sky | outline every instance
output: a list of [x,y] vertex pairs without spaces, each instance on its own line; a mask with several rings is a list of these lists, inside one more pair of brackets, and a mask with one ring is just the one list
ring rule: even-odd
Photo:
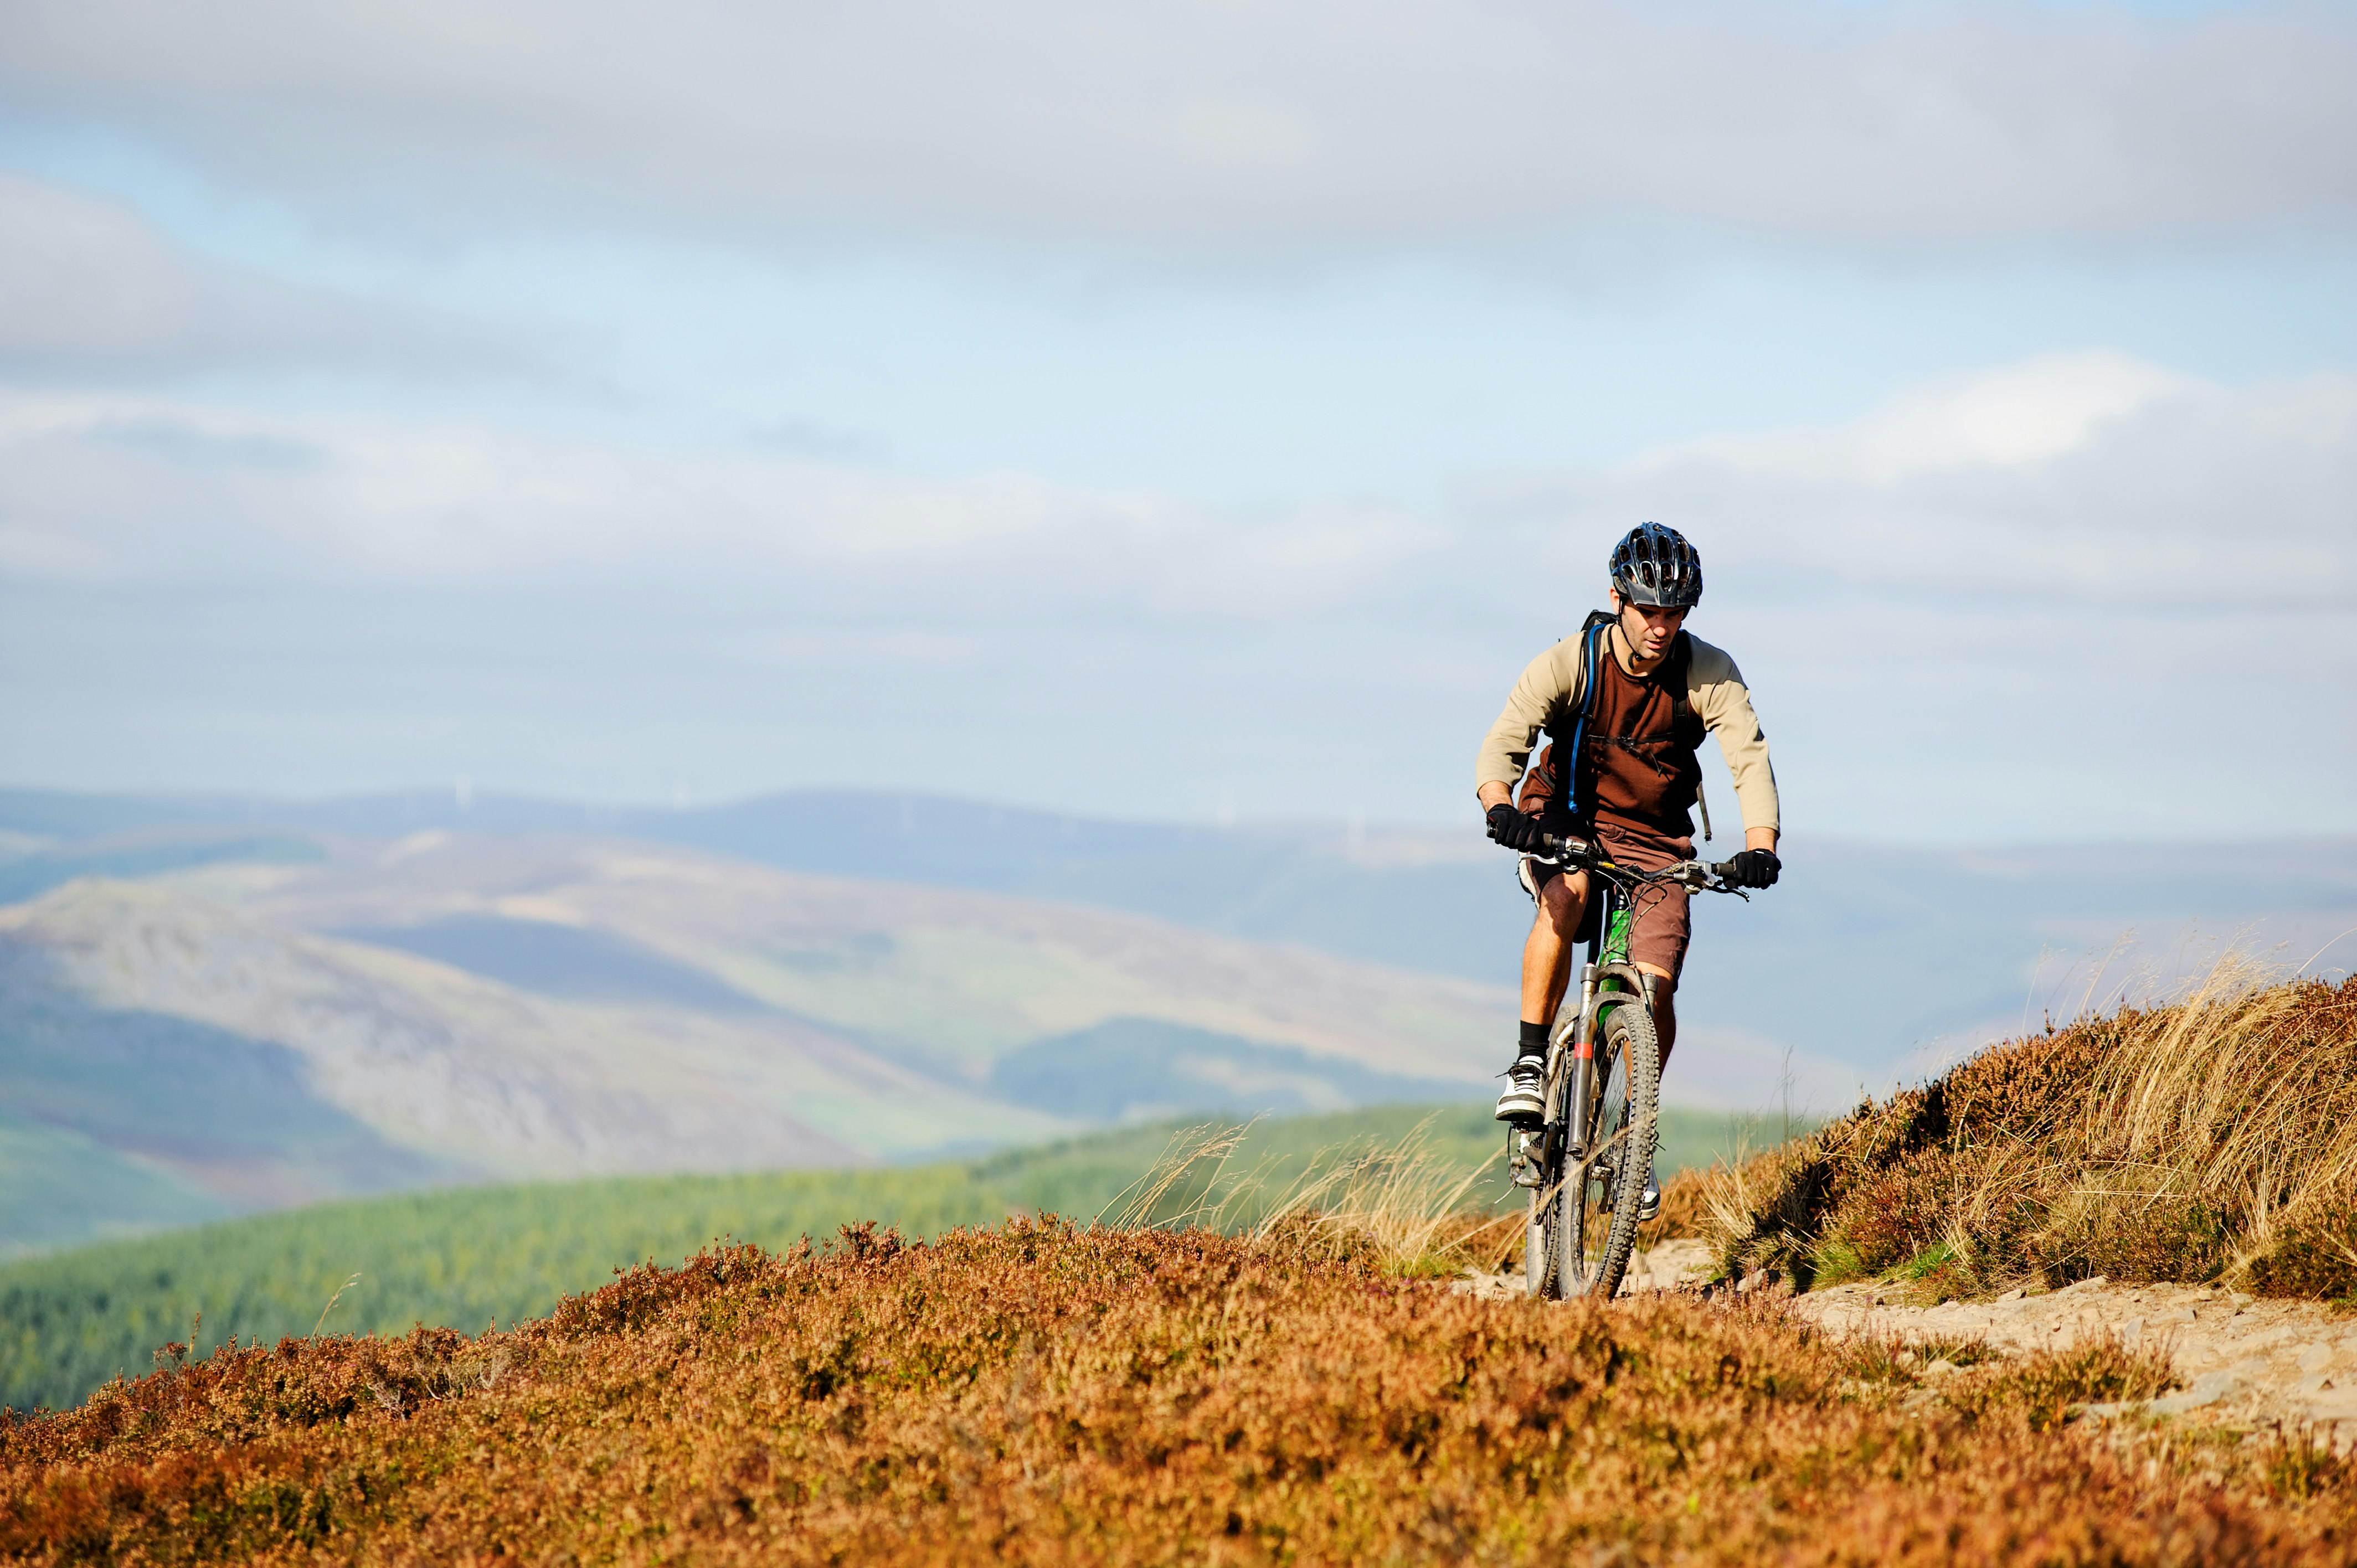
[[1113,816],[1473,822],[1473,752],[1522,666],[1600,600],[1610,543],[1641,520],[1679,527],[1702,552],[1707,593],[1690,627],[1736,657],[1770,736],[1791,832],[1936,843],[2357,833],[2357,11],[2342,5],[1532,3],[726,4],[0,3],[0,783],[76,789],[321,793],[446,783],[604,800],[702,802],[805,785],[917,789]]

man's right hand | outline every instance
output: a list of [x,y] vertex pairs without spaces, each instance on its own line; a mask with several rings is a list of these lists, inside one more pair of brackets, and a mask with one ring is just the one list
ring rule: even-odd
[[1510,803],[1501,803],[1491,808],[1486,818],[1489,837],[1492,842],[1524,854],[1536,853],[1544,835],[1538,819],[1522,811]]

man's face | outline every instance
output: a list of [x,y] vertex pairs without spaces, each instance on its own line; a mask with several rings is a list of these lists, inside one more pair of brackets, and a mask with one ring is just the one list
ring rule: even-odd
[[1641,606],[1626,601],[1615,589],[1609,597],[1617,609],[1621,634],[1640,660],[1652,660],[1664,657],[1688,613],[1687,607],[1666,608]]

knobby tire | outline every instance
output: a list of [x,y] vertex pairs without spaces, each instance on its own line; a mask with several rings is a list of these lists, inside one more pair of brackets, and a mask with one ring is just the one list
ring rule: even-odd
[[[1543,1262],[1533,1283],[1540,1295],[1561,1298],[1616,1294],[1633,1250],[1644,1177],[1651,1168],[1658,1136],[1659,1049],[1653,1022],[1641,1003],[1615,1004],[1606,1012],[1598,1045],[1598,1104],[1591,1124],[1596,1133],[1582,1170],[1568,1170],[1559,1153],[1533,1196]],[[1602,1180],[1587,1176],[1601,1163],[1606,1168]]]

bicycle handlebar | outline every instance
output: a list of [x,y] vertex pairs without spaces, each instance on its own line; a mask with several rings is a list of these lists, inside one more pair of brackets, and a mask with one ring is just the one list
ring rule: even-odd
[[1599,857],[1599,845],[1580,838],[1559,838],[1552,834],[1540,836],[1543,853],[1536,856],[1567,870],[1604,870],[1635,882],[1675,882],[1695,890],[1706,890],[1748,897],[1733,879],[1735,866],[1732,861],[1706,864],[1695,859],[1679,862],[1652,873],[1622,866]]

